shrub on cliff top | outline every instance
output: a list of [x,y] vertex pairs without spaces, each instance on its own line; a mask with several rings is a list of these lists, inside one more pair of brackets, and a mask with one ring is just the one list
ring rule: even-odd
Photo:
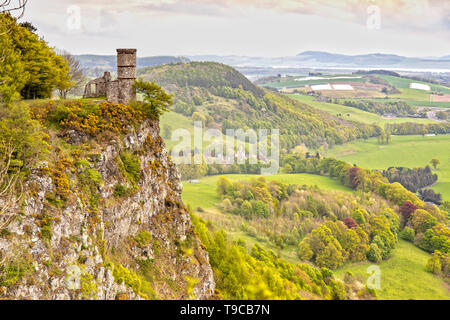
[[137,103],[133,106],[141,111],[146,116],[150,118],[155,120],[159,118],[164,112],[168,111],[170,106],[172,103],[172,97],[168,94],[159,86],[153,82],[147,82],[140,79],[135,81],[134,86],[137,92],[143,95],[143,102]]

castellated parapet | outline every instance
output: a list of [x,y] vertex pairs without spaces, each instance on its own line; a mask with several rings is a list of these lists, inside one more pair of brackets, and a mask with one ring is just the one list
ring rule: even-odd
[[117,49],[117,70],[118,76],[116,80],[111,80],[111,76],[109,72],[104,73],[103,77],[92,80],[85,86],[84,98],[93,98],[106,97],[107,102],[125,104],[136,99],[136,93],[133,87],[134,82],[136,79],[136,61],[137,57],[136,55],[137,49]]

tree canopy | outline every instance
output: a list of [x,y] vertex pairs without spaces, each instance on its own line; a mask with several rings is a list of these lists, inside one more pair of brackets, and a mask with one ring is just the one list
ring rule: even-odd
[[2,34],[0,41],[0,100],[6,102],[10,101],[21,96],[26,99],[50,98],[54,89],[69,86],[71,82],[69,72],[69,67],[67,61],[56,53],[47,43],[36,34],[32,32],[25,26],[18,24],[16,19],[7,14],[0,14],[0,34]]

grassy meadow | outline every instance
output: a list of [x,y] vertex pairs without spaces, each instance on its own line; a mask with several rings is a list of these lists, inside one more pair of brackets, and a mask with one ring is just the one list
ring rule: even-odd
[[[439,300],[450,300],[449,286],[442,279],[437,277],[430,272],[426,270],[426,265],[430,255],[408,242],[400,240],[389,259],[384,261],[379,265],[381,273],[380,284],[380,289],[377,290],[378,299],[385,300],[430,300],[434,299]],[[367,272],[367,268],[374,264],[367,262],[350,265],[346,265],[335,271],[335,275],[339,278],[342,278],[347,270],[351,272],[356,276],[364,277],[365,282],[370,275]]]
[[444,200],[450,200],[450,135],[443,135],[427,137],[414,135],[416,136],[392,136],[392,142],[388,145],[379,145],[376,138],[372,138],[365,141],[361,140],[333,147],[328,150],[327,156],[344,160],[362,167],[374,169],[386,169],[391,166],[418,167],[423,167],[430,164],[431,159],[436,158],[440,160],[441,164],[434,172],[438,174],[438,183],[432,188],[437,192],[442,193]]
[[355,121],[370,124],[375,123],[379,125],[383,125],[387,123],[402,123],[406,122],[423,123],[432,123],[436,121],[428,119],[404,118],[397,118],[387,119],[377,114],[364,111],[356,108],[330,103],[314,101],[315,97],[304,95],[293,94],[289,97],[302,102],[313,107],[329,113],[335,115],[340,114],[340,117],[347,120]]
[[[220,201],[220,197],[216,194],[216,184],[219,177],[223,176],[232,181],[248,181],[254,178],[262,177],[260,175],[242,174],[230,174],[228,175],[222,175],[210,176],[199,179],[199,183],[190,183],[186,181],[183,182],[183,192],[182,194],[183,200],[186,204],[190,204],[194,208],[201,207],[202,209],[211,208]],[[285,184],[292,184],[313,186],[317,186],[325,190],[334,190],[347,192],[351,192],[351,189],[341,185],[338,181],[327,177],[309,174],[278,174],[276,175],[269,175],[263,176],[266,180],[271,181],[276,180]]]
[[328,82],[339,83],[343,82],[345,83],[350,81],[353,82],[358,82],[363,83],[367,82],[367,79],[360,77],[362,76],[347,74],[337,74],[335,75],[318,76],[314,78],[322,78],[324,79],[304,80],[295,80],[298,79],[306,78],[306,76],[290,77],[279,79],[279,82],[272,82],[264,84],[262,86],[270,87],[278,89],[285,88],[295,88],[304,86],[309,85],[314,85],[328,83]]

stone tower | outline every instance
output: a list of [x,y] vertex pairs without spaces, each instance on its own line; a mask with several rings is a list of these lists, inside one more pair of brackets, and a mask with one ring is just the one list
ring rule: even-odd
[[136,79],[136,49],[117,49],[117,66],[119,91],[118,102],[125,104],[132,100],[136,100],[136,93],[133,87],[134,82]]
[[90,81],[85,88],[84,98],[97,98],[105,96],[108,102],[119,104],[126,104],[136,99],[136,93],[133,87],[134,82],[136,79],[136,49],[117,49],[117,68],[118,76],[116,80],[111,81],[111,77],[109,72],[105,72],[104,76]]

